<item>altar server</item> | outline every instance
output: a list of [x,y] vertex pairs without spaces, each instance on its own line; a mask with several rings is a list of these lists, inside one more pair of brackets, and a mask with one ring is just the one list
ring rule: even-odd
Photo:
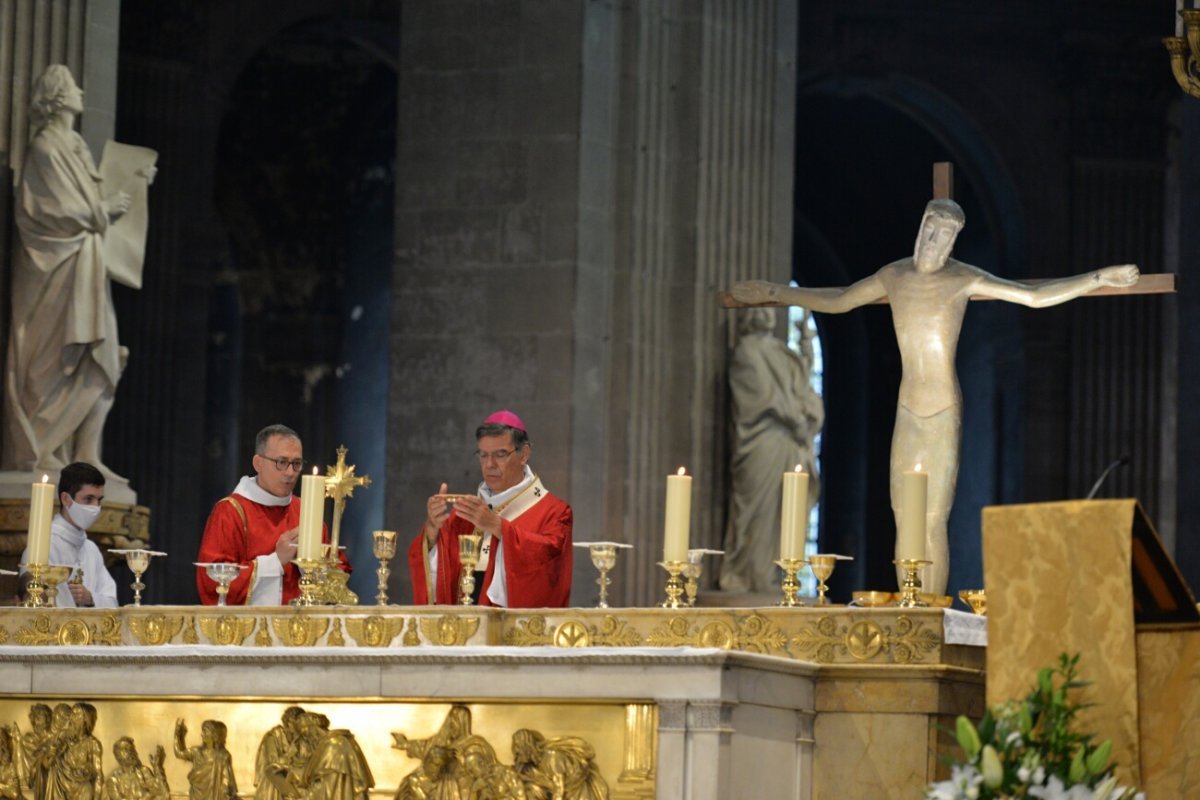
[[[243,476],[231,494],[215,504],[206,524],[197,559],[201,563],[223,562],[243,564],[247,566],[230,586],[226,602],[235,605],[279,605],[288,603],[299,595],[299,569],[293,562],[297,552],[301,499],[292,494],[304,465],[302,443],[298,434],[287,426],[276,424],[265,427],[257,434],[252,464],[256,474]],[[208,577],[204,568],[197,568],[197,586],[202,604],[217,604],[217,584]],[[348,572],[349,564],[342,555],[342,568]],[[323,538],[327,541],[327,532],[323,529]]]
[[478,604],[514,608],[565,607],[569,601],[572,572],[572,510],[566,502],[549,492],[528,465],[532,448],[525,424],[512,411],[502,410],[490,415],[476,431],[477,455],[483,479],[476,495],[458,496],[452,503],[447,500],[447,484],[442,483],[438,493],[428,498],[426,522],[409,549],[409,563],[416,604],[453,604],[457,601],[460,570],[458,536],[478,530],[483,534],[480,560],[476,567],[476,591]]
[[[104,496],[105,477],[97,467],[87,463],[78,462],[67,465],[61,472],[58,485],[61,510],[52,519],[48,563],[74,567],[73,581],[59,584],[56,602],[57,607],[114,607],[118,606],[116,585],[106,567],[100,549],[86,536],[86,530],[96,522],[102,510],[101,506]],[[27,564],[28,546],[18,563]],[[28,576],[22,576],[23,583],[28,582]]]

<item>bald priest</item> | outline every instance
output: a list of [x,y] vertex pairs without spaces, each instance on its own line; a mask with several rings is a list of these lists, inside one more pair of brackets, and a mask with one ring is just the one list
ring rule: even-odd
[[[483,532],[480,559],[476,567],[476,603],[483,605],[517,608],[566,607],[569,602],[572,572],[572,510],[566,502],[547,491],[528,465],[532,448],[525,424],[512,411],[502,410],[491,415],[476,429],[477,455],[483,479],[476,495],[448,495],[445,482],[427,502],[427,517],[421,533],[412,543],[408,557],[416,604],[453,604],[457,601],[460,572],[458,537],[478,529]],[[435,587],[432,598],[428,587]]]

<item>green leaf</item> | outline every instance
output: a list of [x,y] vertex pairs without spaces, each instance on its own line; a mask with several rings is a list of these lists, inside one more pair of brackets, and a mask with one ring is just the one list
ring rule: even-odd
[[1003,780],[1003,769],[996,751],[990,743],[982,748],[981,771],[985,785],[993,789],[999,787]]
[[1033,721],[1031,712],[1028,705],[1023,704],[1019,711],[1019,718],[1020,730],[1024,738],[1028,739],[1033,727]]
[[1047,667],[1039,670],[1037,678],[1039,689],[1043,692],[1048,694],[1053,691],[1052,675],[1054,671],[1053,668]]
[[1068,771],[1068,776],[1069,784],[1076,784],[1081,782],[1085,778],[1086,772],[1086,768],[1084,760],[1084,751],[1080,747],[1075,753]]
[[966,754],[969,760],[973,761],[979,753],[981,746],[979,735],[971,721],[965,716],[958,716],[956,724],[956,738],[960,746]]
[[1103,773],[1108,764],[1112,749],[1112,740],[1106,740],[1086,758],[1086,765],[1089,775],[1098,775]]

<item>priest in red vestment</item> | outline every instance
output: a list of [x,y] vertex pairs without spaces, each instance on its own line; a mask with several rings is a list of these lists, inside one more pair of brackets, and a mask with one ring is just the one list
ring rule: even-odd
[[506,410],[490,415],[476,431],[477,449],[483,480],[476,496],[461,496],[448,503],[445,482],[427,502],[427,517],[421,534],[411,544],[408,557],[416,604],[456,604],[460,571],[458,537],[479,529],[483,534],[480,560],[476,568],[476,602],[483,605],[517,608],[566,607],[569,602],[572,573],[572,510],[567,503],[549,492],[528,466],[531,446],[525,425],[516,414]]
[[[283,425],[270,425],[257,434],[252,462],[256,475],[242,477],[232,494],[216,502],[205,527],[197,560],[202,563],[219,562],[239,563],[248,566],[230,586],[226,601],[230,605],[282,605],[299,596],[299,569],[293,562],[297,549],[301,499],[292,493],[304,465],[302,445],[298,433]],[[204,568],[197,568],[197,586],[202,604],[217,604],[217,584],[207,576]],[[349,572],[349,564],[341,553],[342,569]],[[323,525],[322,539],[328,543],[328,534]]]

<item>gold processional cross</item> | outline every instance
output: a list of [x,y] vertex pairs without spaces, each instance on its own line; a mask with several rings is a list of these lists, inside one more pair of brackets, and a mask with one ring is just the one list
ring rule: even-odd
[[334,503],[333,519],[331,537],[331,557],[336,559],[340,538],[340,527],[346,499],[352,496],[356,487],[370,487],[371,481],[368,475],[355,476],[355,465],[346,465],[347,448],[343,445],[337,449],[338,458],[336,465],[328,466],[325,481],[326,496],[332,499]]
[[[1087,293],[1083,297],[1091,297],[1111,295],[1136,295],[1174,293],[1176,289],[1176,275],[1172,273],[1160,273],[1156,274],[1142,274],[1133,286],[1123,287],[1102,286]],[[949,162],[938,162],[933,165],[933,197],[949,199],[953,197],[953,165]],[[735,300],[728,291],[720,291],[719,296],[720,305],[725,308],[770,307],[783,307],[791,304],[779,300],[760,303],[745,303]],[[1035,285],[1051,279],[1022,279],[1021,283]],[[980,296],[971,296],[972,301],[992,300],[992,297]],[[889,299],[885,296],[870,304],[887,304]]]

